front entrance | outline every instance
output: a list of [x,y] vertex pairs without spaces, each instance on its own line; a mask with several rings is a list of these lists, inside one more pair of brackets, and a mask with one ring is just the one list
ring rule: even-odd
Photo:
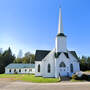
[[67,73],[66,68],[60,68],[60,75],[63,76],[67,76]]
[[66,66],[64,62],[61,62],[60,65],[60,74],[59,72],[60,76],[67,76],[67,70]]

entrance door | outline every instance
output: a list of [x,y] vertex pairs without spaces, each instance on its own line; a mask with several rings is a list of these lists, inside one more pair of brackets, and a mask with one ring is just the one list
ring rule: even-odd
[[60,65],[60,75],[63,76],[67,76],[67,71],[66,66],[64,62],[61,62]]
[[66,68],[60,68],[60,75],[63,76],[67,76],[67,73]]

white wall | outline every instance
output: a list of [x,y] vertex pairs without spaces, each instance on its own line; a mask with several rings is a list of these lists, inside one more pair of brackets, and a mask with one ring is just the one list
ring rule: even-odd
[[[21,68],[21,72],[20,73],[18,68],[15,68],[11,69],[9,68],[5,68],[5,74],[14,74],[15,73],[14,70],[16,69],[16,72],[19,74],[35,74],[35,68]],[[11,70],[11,72],[8,71]],[[28,71],[25,71],[26,70]],[[30,70],[31,70],[31,71],[30,72]]]
[[78,60],[70,53],[69,52],[69,55],[70,59],[72,64],[73,62],[74,69],[74,73],[81,71],[80,70],[80,66]]
[[80,66],[78,60],[69,52],[68,52],[70,59],[70,64],[73,64],[73,73],[70,73],[70,75],[71,77],[74,73],[79,72],[80,72]]
[[[55,77],[55,56],[54,58],[55,49],[53,50],[41,61],[35,61],[35,76],[49,77]],[[51,72],[49,74],[48,71],[48,64],[50,64],[51,68]],[[39,63],[41,67],[40,68],[40,72],[38,72],[38,67]]]
[[[35,61],[35,76],[42,76],[42,71],[41,73],[42,69],[41,71],[42,68],[42,64],[41,61]],[[38,72],[38,66],[40,63],[40,72]]]
[[56,46],[55,44],[56,48],[56,52],[66,52],[67,50],[67,46],[66,37],[61,36],[57,36],[56,39]]
[[[59,58],[55,59],[55,66],[56,64],[55,69],[55,77],[59,77],[59,72],[62,76],[62,74],[65,76],[67,76],[67,67],[69,71],[69,59],[67,58],[66,57],[62,52],[61,55],[60,54]],[[60,69],[60,63],[63,62],[64,62],[66,66],[64,69],[65,69],[65,72],[61,72]]]
[[[59,66],[62,61],[65,63],[66,67],[65,68],[65,72],[62,72],[62,75],[67,76],[67,75],[71,76],[75,73],[80,71],[80,68],[78,60],[74,57],[71,53],[67,52],[69,56],[69,58],[68,58],[63,54],[65,53],[61,53],[61,54],[56,60],[55,55],[55,49],[53,50],[41,61],[35,61],[35,76],[50,77],[57,77],[55,78],[59,77],[59,72],[61,75],[61,71],[59,70],[61,70],[60,66]],[[51,71],[52,72],[48,73],[48,64],[52,65],[51,66]],[[73,64],[73,74],[71,71],[70,65]],[[41,67],[39,68],[41,69],[39,73],[38,71],[38,67],[39,63]]]
[[[42,76],[45,77],[55,77],[55,58],[54,53],[55,55],[55,49],[51,51],[42,61],[42,69],[43,67],[42,72]],[[48,73],[48,64],[50,64],[51,68],[50,73]]]
[[[78,60],[71,54],[68,52],[69,56],[69,58],[66,58],[66,57],[62,52],[58,59],[55,60],[55,66],[56,64],[55,69],[55,77],[59,77],[60,69],[60,67],[59,66],[62,61],[64,62],[66,66],[65,71],[66,69],[66,74],[64,71],[63,74],[65,76],[67,76],[68,73],[70,77],[71,76],[75,73],[80,71],[80,68]],[[73,64],[73,74],[71,71],[70,65]]]

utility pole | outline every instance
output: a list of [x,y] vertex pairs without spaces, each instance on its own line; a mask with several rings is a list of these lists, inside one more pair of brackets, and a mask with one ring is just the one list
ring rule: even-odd
[[[31,64],[32,56],[31,58],[30,56],[30,66]],[[31,71],[30,69],[30,73],[31,75]]]

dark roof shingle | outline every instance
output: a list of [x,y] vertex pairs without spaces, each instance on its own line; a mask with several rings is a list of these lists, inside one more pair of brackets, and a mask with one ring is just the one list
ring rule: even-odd
[[42,61],[42,59],[44,59],[46,55],[48,55],[50,51],[44,50],[36,50],[35,59],[35,61]]
[[69,58],[69,57],[68,53],[64,52],[64,55],[67,57],[65,58]]
[[[48,50],[50,51],[44,50],[36,50],[35,59],[35,61],[43,61],[41,60],[45,58],[45,56],[46,56],[52,51]],[[76,58],[79,62],[79,59],[75,51],[68,51]],[[69,58],[69,57],[68,53],[65,53],[64,51],[65,56],[68,58]]]
[[79,62],[79,59],[75,51],[68,51],[76,58]]

